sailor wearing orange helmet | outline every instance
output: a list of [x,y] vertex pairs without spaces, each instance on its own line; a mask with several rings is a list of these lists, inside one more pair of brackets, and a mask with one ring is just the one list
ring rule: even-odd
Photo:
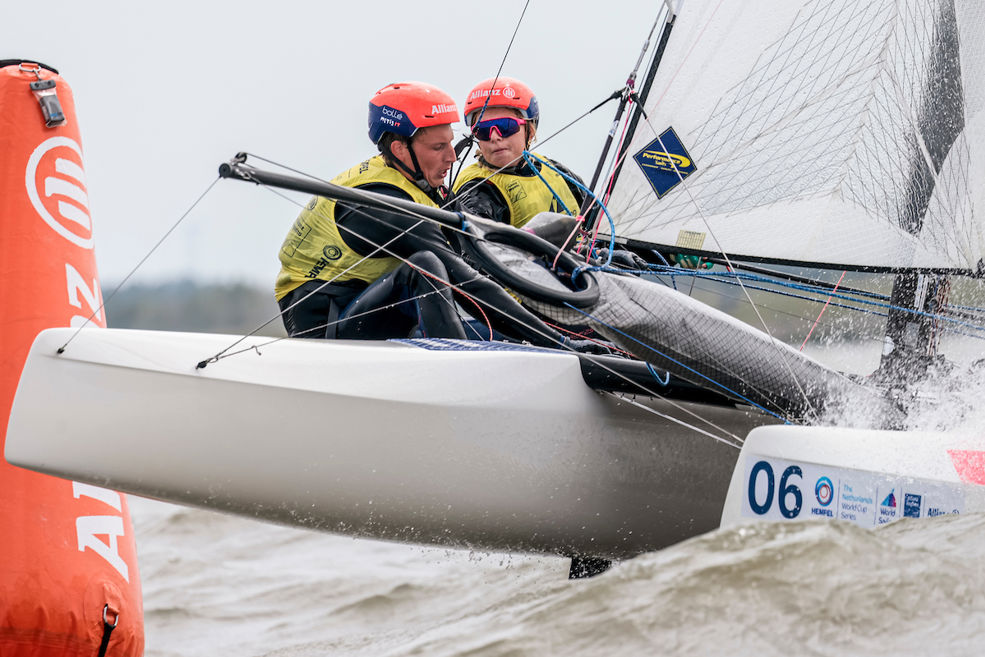
[[[438,225],[407,213],[351,205],[322,197],[314,197],[300,214],[285,239],[279,254],[282,267],[274,288],[286,330],[291,337],[377,339],[407,337],[418,332],[427,337],[467,338],[452,295],[462,290],[497,312],[488,313],[494,328],[509,336],[556,346],[563,338],[524,309],[500,286],[480,276],[453,251]],[[451,125],[460,119],[454,100],[439,88],[418,81],[386,85],[369,102],[369,136],[381,153],[351,168],[331,180],[337,185],[363,189],[437,208],[447,194],[442,183],[456,157],[452,143],[454,135]]]
[[540,116],[537,98],[526,84],[513,78],[499,77],[479,82],[468,95],[464,108],[466,122],[478,144],[477,162],[464,169],[453,184],[459,206],[469,212],[521,228],[539,212],[545,211],[577,214],[585,194],[576,185],[568,182],[556,169],[575,179],[573,174],[557,162],[536,154],[528,160],[523,154],[534,140]]

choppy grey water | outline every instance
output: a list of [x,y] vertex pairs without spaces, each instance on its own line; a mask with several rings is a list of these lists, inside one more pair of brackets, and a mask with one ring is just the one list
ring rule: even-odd
[[248,656],[369,655],[757,655],[981,655],[985,624],[985,514],[902,521],[873,531],[831,522],[767,524],[718,531],[624,562],[592,580],[568,581],[566,559],[429,549],[328,535],[131,498],[143,582],[147,657],[235,655]]
[[[554,557],[492,554],[409,546],[316,533],[131,497],[145,605],[146,653],[147,657],[378,655],[494,656],[589,655],[867,655],[982,655],[985,632],[985,514],[904,520],[872,530],[828,521],[755,525],[712,532],[666,549],[629,560],[590,580],[567,581],[568,560]],[[949,405],[929,405],[916,428],[933,430],[962,415],[965,430],[985,431],[985,377],[980,370],[972,377],[947,376]],[[981,357],[977,343],[969,356]]]

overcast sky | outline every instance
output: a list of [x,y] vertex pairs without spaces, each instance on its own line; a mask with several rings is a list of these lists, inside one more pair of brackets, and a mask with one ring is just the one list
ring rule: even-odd
[[[36,59],[59,70],[74,92],[82,138],[99,273],[104,286],[124,278],[216,178],[218,165],[238,151],[247,151],[321,177],[330,178],[376,151],[366,135],[367,101],[377,89],[390,82],[411,79],[431,82],[451,93],[460,106],[473,84],[496,73],[525,4],[524,0],[473,3],[460,0],[344,2],[280,0],[226,2],[175,0],[166,3],[48,0],[43,8],[8,8],[0,25],[0,58]],[[539,135],[545,138],[622,86],[663,2],[635,0],[601,3],[575,3],[563,0],[531,0],[502,72],[527,81],[538,95],[543,113]],[[277,250],[299,207],[267,191],[241,182],[221,181],[138,271],[135,280],[147,282],[190,276],[203,280],[242,280],[270,287],[278,269]],[[612,102],[540,149],[589,179],[616,109]]]

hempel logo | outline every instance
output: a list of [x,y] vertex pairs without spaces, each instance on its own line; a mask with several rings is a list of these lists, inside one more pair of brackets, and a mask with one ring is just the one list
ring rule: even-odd
[[88,207],[88,200],[80,146],[69,137],[53,137],[39,144],[30,157],[27,166],[25,179],[28,197],[40,217],[57,233],[79,247],[90,250],[93,246],[92,225]]

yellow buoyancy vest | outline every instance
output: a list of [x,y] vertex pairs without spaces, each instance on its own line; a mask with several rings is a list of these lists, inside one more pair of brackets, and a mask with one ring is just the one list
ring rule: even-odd
[[[345,243],[335,222],[336,200],[315,196],[307,205],[297,218],[285,239],[279,253],[282,266],[275,285],[275,296],[278,301],[303,283],[315,279],[340,282],[356,279],[371,283],[400,265],[400,259],[389,256],[363,258]],[[394,168],[387,166],[381,156],[375,156],[336,176],[331,182],[346,187],[358,187],[374,183],[384,183],[403,190],[417,203],[437,207],[436,203],[423,191]]]
[[[565,212],[556,199],[555,193],[572,213],[578,213],[579,204],[562,176],[547,166],[538,167],[544,181],[535,175],[525,176],[506,173],[497,173],[480,163],[474,163],[462,171],[455,182],[454,191],[458,192],[466,182],[477,179],[482,180],[488,179],[499,191],[509,207],[511,223],[514,227],[521,227],[541,211]],[[547,159],[535,154],[539,159]]]

